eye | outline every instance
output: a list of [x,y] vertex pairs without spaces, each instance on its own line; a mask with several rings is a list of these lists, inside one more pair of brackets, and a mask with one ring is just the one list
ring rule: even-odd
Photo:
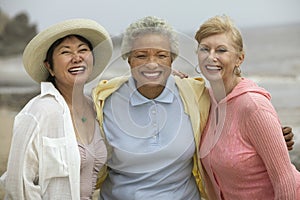
[[200,52],[208,52],[211,50],[207,47],[203,46],[199,46],[199,48],[198,48]]
[[224,48],[218,48],[220,49],[216,49],[216,53],[221,54],[227,52],[228,52],[228,50]]
[[168,55],[164,54],[160,54],[157,56],[161,59],[163,59],[169,57]]
[[88,48],[84,48],[79,50],[81,52],[85,52],[90,51]]
[[146,55],[142,54],[138,54],[140,55],[135,55],[134,58],[141,59],[145,59],[146,57]]
[[62,53],[60,54],[69,54],[70,52],[71,51],[64,50],[60,52]]
[[81,54],[85,54],[83,55],[87,54],[91,52],[89,48],[81,48],[83,49],[79,49],[78,52]]

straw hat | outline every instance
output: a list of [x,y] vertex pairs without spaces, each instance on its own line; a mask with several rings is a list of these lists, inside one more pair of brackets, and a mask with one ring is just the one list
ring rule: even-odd
[[25,69],[32,79],[39,83],[39,82],[46,81],[49,75],[49,73],[43,63],[46,57],[46,54],[51,45],[57,40],[68,35],[72,34],[76,34],[81,36],[85,38],[90,41],[93,46],[94,58],[95,58],[93,70],[92,74],[89,78],[88,82],[96,78],[103,70],[108,63],[112,55],[112,50],[113,48],[111,39],[107,31],[100,25],[96,22],[92,20],[88,19],[70,19],[56,24],[49,27],[38,34],[27,44],[23,53],[23,62]]

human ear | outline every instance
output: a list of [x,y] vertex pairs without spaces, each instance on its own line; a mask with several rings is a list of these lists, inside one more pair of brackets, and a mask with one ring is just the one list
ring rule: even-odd
[[44,67],[48,70],[52,77],[53,75],[54,77],[54,72],[51,67],[49,63],[46,61],[44,63]]
[[238,56],[236,66],[241,66],[241,65],[243,62],[245,57],[244,53],[240,53]]

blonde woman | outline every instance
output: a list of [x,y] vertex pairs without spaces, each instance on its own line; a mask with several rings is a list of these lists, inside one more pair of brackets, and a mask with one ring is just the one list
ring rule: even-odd
[[198,57],[200,70],[210,84],[211,109],[208,122],[202,136],[199,154],[206,173],[205,180],[209,197],[214,200],[251,199],[286,199],[295,200],[300,198],[300,174],[291,163],[282,133],[281,125],[275,110],[270,101],[270,94],[264,89],[258,86],[252,81],[241,76],[241,70],[245,55],[241,33],[229,17],[224,15],[212,17],[201,25],[195,36],[198,43]]

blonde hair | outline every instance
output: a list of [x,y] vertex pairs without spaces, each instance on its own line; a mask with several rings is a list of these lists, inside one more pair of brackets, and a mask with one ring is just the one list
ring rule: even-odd
[[238,53],[244,53],[244,48],[242,36],[240,31],[234,24],[232,20],[229,16],[225,15],[221,15],[221,16],[218,15],[211,18],[210,18],[202,24],[198,30],[195,35],[195,38],[200,45],[201,40],[208,37],[212,35],[220,34],[224,33],[229,34],[233,42],[233,45],[237,52]]
[[126,30],[123,36],[121,47],[121,51],[122,57],[125,61],[127,59],[130,54],[132,50],[133,43],[137,37],[151,33],[160,34],[166,36],[169,40],[171,52],[172,60],[173,60],[178,56],[179,50],[179,42],[177,36],[177,34],[169,24],[164,20],[160,18],[152,16],[147,16],[129,25],[129,26]]

